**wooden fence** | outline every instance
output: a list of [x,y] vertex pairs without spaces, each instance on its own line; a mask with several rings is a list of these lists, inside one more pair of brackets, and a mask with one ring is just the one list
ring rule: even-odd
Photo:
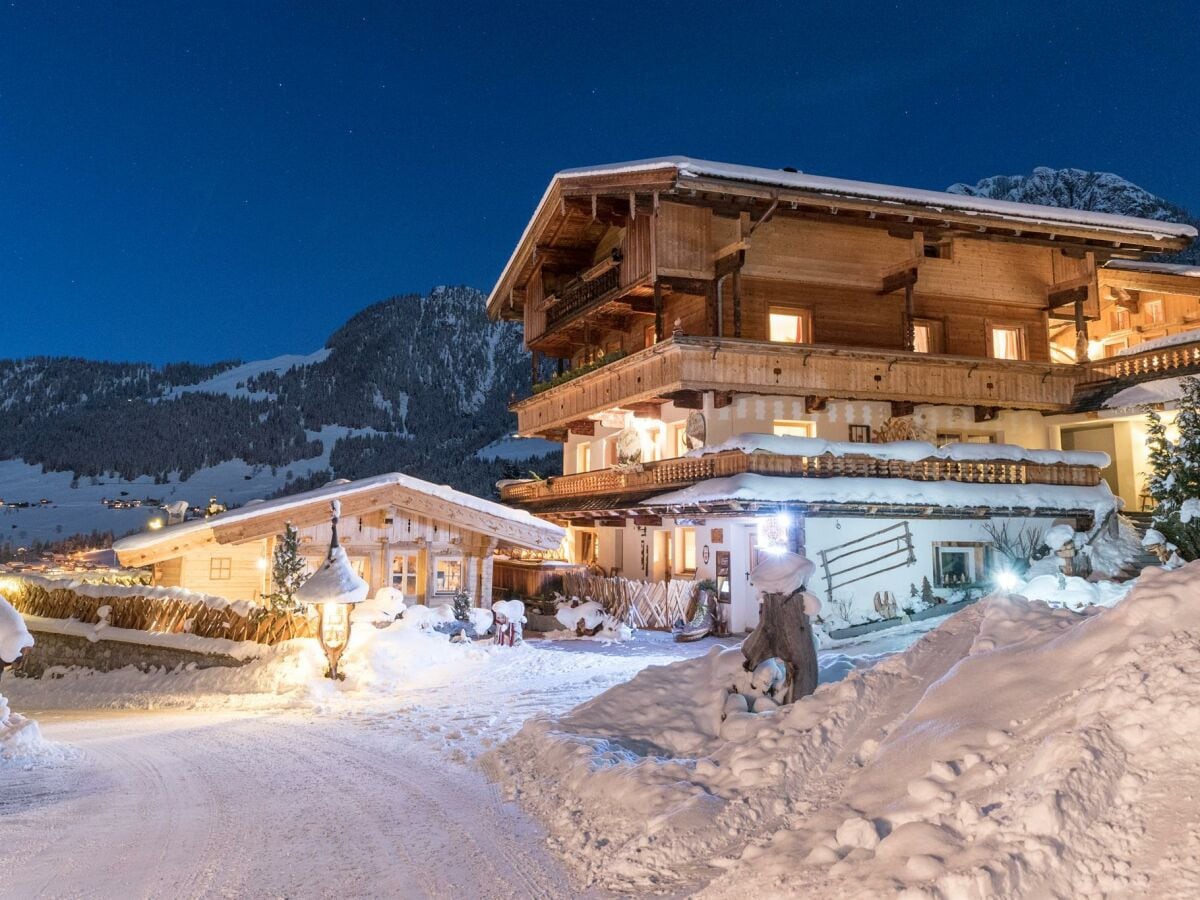
[[606,577],[582,573],[568,573],[563,576],[564,592],[567,596],[599,601],[610,614],[633,627],[662,630],[670,630],[677,621],[690,619],[696,586],[692,581],[676,580],[665,582],[636,581],[619,577]]
[[186,633],[203,637],[255,642],[270,645],[294,638],[316,637],[316,621],[306,616],[274,612],[260,608],[244,615],[227,606],[209,606],[202,600],[155,596],[89,596],[72,590],[20,579],[13,588],[6,587],[5,596],[20,614],[55,619],[71,619],[90,624],[99,623],[99,607],[110,606],[107,622],[114,627],[166,634]]

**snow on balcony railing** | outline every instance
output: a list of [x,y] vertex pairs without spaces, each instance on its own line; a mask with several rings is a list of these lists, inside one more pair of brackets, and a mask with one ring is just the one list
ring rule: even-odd
[[1100,482],[1100,471],[1097,465],[1005,459],[956,459],[948,458],[900,459],[866,453],[838,455],[781,455],[728,450],[705,456],[679,458],[645,463],[634,467],[609,469],[504,485],[501,498],[506,502],[527,503],[556,498],[655,491],[745,473],[809,478],[860,477],[991,484],[1032,484],[1094,486]]

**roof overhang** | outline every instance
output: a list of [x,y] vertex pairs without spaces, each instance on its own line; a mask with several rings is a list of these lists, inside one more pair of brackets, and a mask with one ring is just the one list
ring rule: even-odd
[[851,222],[854,211],[877,226],[898,222],[916,229],[929,228],[972,236],[990,236],[1030,242],[1049,241],[1065,246],[1078,244],[1130,256],[1182,249],[1197,235],[1190,225],[899,187],[679,157],[668,157],[558,172],[553,177],[487,300],[489,316],[500,319],[512,300],[517,283],[535,260],[539,241],[559,218],[566,215],[568,198],[584,196],[608,196],[628,199],[631,209],[636,209],[636,195],[654,194],[689,200],[710,195],[724,195],[779,204],[781,210],[791,209]]
[[483,538],[495,541],[497,546],[551,551],[560,545],[566,533],[561,528],[528,513],[398,473],[331,485],[288,497],[256,503],[205,519],[192,521],[124,538],[113,545],[122,566],[142,566],[177,557],[206,546],[241,544],[281,534],[289,523],[298,528],[321,524],[329,520],[331,500],[339,500],[343,517],[359,516],[381,510],[393,509],[478,533]]

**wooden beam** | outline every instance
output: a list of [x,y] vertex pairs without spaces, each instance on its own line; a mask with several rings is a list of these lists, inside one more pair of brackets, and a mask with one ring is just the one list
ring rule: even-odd
[[703,392],[698,390],[679,390],[665,396],[679,409],[699,410],[703,409]]
[[626,519],[619,517],[607,517],[595,520],[596,525],[604,527],[624,527],[626,524]]
[[742,303],[741,280],[741,265],[732,272],[732,296],[733,318],[733,330],[735,338],[742,338]]
[[995,420],[998,416],[999,408],[992,406],[982,406],[976,405],[974,408],[974,422],[979,423],[991,421]]
[[1079,284],[1065,287],[1055,286],[1047,291],[1047,300],[1046,311],[1052,311],[1065,306],[1074,304],[1080,299],[1086,301],[1088,297],[1088,284]]
[[891,417],[896,418],[903,417],[912,415],[915,409],[915,402],[909,401],[891,401]]
[[733,403],[734,395],[732,391],[718,390],[712,391],[713,409],[719,409],[727,407]]
[[634,524],[638,526],[662,526],[662,517],[655,515],[638,515],[633,517]]
[[806,412],[821,412],[827,409],[829,398],[824,396],[811,396],[805,398],[805,406]]
[[572,434],[591,436],[595,435],[595,421],[591,419],[582,419],[569,422],[567,426],[568,432]]
[[623,408],[627,409],[632,413],[635,418],[652,419],[660,418],[661,413],[661,409],[666,400],[647,400],[634,403],[629,403],[623,404]]
[[915,266],[884,277],[881,281],[881,285],[877,293],[882,296],[893,293],[903,288],[910,287],[916,283],[918,275],[918,268]]

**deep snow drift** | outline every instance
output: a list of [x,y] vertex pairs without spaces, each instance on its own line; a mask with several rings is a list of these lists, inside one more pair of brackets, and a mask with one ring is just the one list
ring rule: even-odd
[[722,721],[723,703],[743,661],[738,649],[713,650],[703,657],[651,669],[560,717],[531,719],[516,736],[484,758],[486,767],[545,824],[557,849],[586,880],[618,888],[659,887],[730,896],[1072,897],[1135,893],[1159,896],[1197,896],[1200,885],[1200,615],[1199,562],[1175,571],[1150,569],[1121,603],[1078,613],[1018,597],[994,596],[953,616],[908,649],[780,711]]

